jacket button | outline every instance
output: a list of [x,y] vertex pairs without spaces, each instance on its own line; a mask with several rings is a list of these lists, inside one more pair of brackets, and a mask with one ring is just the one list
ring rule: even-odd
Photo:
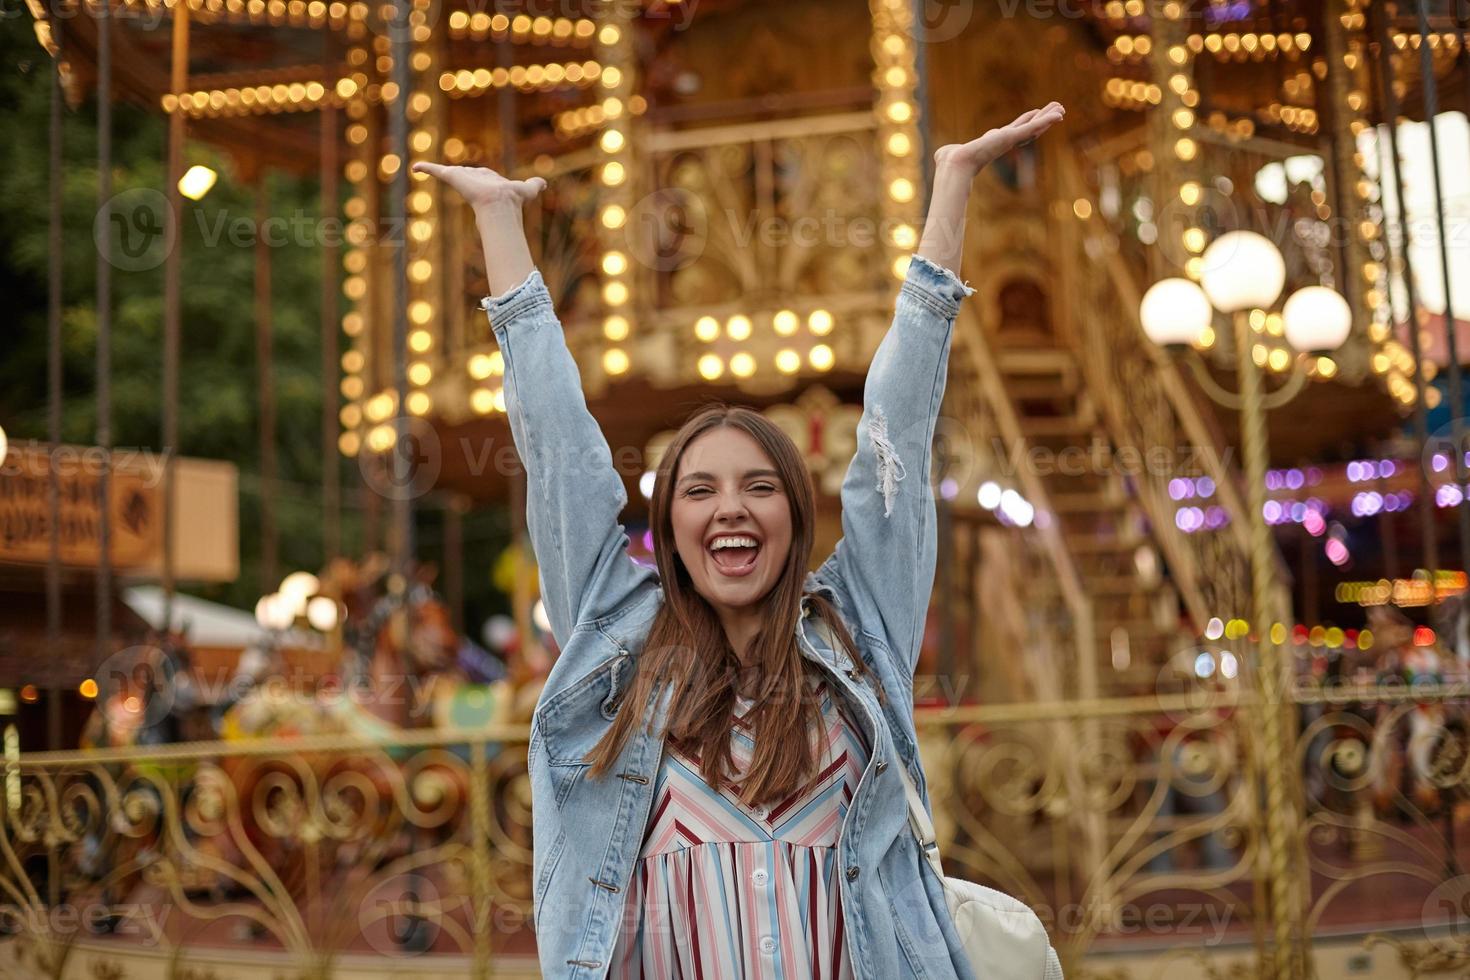
[[876,766],[875,771],[879,774],[883,773],[888,767],[888,763],[885,761],[879,761]]
[[854,865],[848,867],[846,871],[846,876],[849,881],[857,880],[860,870],[858,866]]

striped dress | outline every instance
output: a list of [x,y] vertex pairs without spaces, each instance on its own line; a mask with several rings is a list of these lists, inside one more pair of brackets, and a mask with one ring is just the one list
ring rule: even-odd
[[[807,980],[840,980],[853,977],[843,930],[837,851],[838,833],[869,756],[861,731],[822,679],[813,682],[821,713],[817,776],[778,805],[746,806],[729,784],[717,792],[704,781],[697,760],[668,739],[657,777],[649,823],[629,890],[608,976],[612,980]],[[753,702],[738,696],[732,735],[732,758],[737,775],[744,772],[754,751],[750,730],[741,717]]]

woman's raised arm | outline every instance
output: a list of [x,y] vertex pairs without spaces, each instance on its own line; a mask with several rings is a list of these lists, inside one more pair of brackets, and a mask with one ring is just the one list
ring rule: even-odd
[[[656,585],[656,573],[633,562],[626,552],[627,538],[618,518],[628,498],[603,434],[587,408],[578,371],[540,273],[535,269],[523,231],[522,208],[545,188],[544,179],[510,180],[489,169],[417,163],[413,169],[433,175],[458,191],[472,207],[483,245],[491,295],[482,302],[504,359],[506,412],[517,448],[527,473],[527,522],[539,568],[543,602],[557,643],[564,652],[575,628],[605,618]],[[578,674],[573,664],[559,672]]]
[[1062,118],[1065,109],[1054,101],[968,143],[943,146],[936,152],[933,191],[922,238],[899,295],[893,324],[876,351],[865,382],[856,454],[846,473],[841,492],[843,539],[815,576],[838,587],[856,607],[860,628],[892,648],[895,674],[910,683],[917,662],[937,558],[936,512],[930,480],[932,442],[945,385],[951,336],[962,300],[973,291],[959,279],[967,204],[973,180],[985,166],[1009,150],[1036,137]]

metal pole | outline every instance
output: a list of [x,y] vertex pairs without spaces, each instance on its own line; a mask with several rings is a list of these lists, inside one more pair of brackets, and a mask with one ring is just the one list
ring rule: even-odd
[[[322,410],[321,419],[323,538],[323,565],[341,554],[341,460],[337,445],[339,331],[340,241],[334,236],[329,236],[323,241],[320,304]],[[338,114],[335,106],[328,102],[321,109],[320,154],[320,191],[322,216],[335,218],[339,212],[338,197]],[[325,65],[336,65],[336,48],[331,33],[325,35]]]
[[256,236],[254,246],[254,298],[256,329],[257,384],[259,391],[259,447],[260,459],[259,504],[261,549],[260,584],[262,595],[274,592],[279,582],[277,536],[274,508],[276,476],[275,411],[272,362],[273,358],[271,294],[271,255],[263,232],[268,216],[269,203],[266,171],[262,168],[257,175],[256,196]]
[[1266,800],[1265,817],[1270,920],[1275,939],[1270,945],[1271,966],[1267,975],[1283,980],[1298,980],[1306,975],[1303,951],[1302,904],[1297,893],[1297,876],[1303,869],[1294,854],[1298,843],[1291,768],[1281,762],[1294,757],[1294,734],[1289,718],[1289,663],[1270,638],[1276,581],[1274,545],[1263,516],[1268,449],[1260,370],[1252,358],[1250,328],[1246,312],[1237,312],[1233,318],[1241,383],[1241,437],[1250,525],[1250,559],[1257,655],[1255,677],[1261,696],[1263,739],[1257,742],[1262,753],[1259,771],[1264,775]]
[[[1415,434],[1421,459],[1428,442],[1426,397],[1419,329],[1417,292],[1412,266],[1398,135],[1399,102],[1395,92],[1391,45],[1387,34],[1386,15],[1381,6],[1370,4],[1368,10],[1378,51],[1377,63],[1383,114],[1388,132],[1393,179],[1402,235],[1400,258],[1407,296],[1410,348],[1415,367],[1416,402],[1415,407]],[[1420,465],[1420,509],[1424,562],[1431,584],[1437,580],[1438,558],[1433,491],[1427,467]],[[1394,252],[1393,235],[1391,231],[1385,235],[1392,263]],[[1389,299],[1392,304],[1393,291],[1390,287]],[[1432,603],[1436,592],[1431,590]]]
[[390,552],[395,572],[406,577],[414,550],[412,501],[409,486],[412,480],[410,468],[415,452],[410,445],[409,417],[405,403],[408,391],[407,366],[408,323],[407,318],[407,282],[408,248],[406,215],[409,165],[407,107],[411,84],[410,64],[411,48],[410,0],[393,0],[393,19],[389,31],[392,66],[391,78],[397,89],[396,97],[388,107],[390,152],[400,161],[392,176],[388,209],[389,227],[397,229],[398,240],[394,249],[392,279],[393,313],[393,385],[396,397],[395,432],[391,458],[393,495],[393,540]]
[[[163,501],[164,505],[162,584],[164,593],[163,629],[170,632],[175,586],[175,559],[174,516],[176,503],[175,458],[178,452],[178,394],[181,320],[181,283],[182,235],[177,235],[166,257],[164,273],[164,330],[162,439],[164,455]],[[180,105],[170,114],[167,159],[167,197],[176,228],[182,229],[183,198],[178,185],[182,176],[183,146],[185,138],[185,113]],[[187,2],[173,7],[171,91],[176,96],[188,90],[189,17]]]
[[[1429,43],[1430,31],[1426,0],[1417,0],[1420,39],[1420,60],[1425,115],[1429,134],[1440,260],[1444,290],[1446,335],[1451,409],[1451,440],[1453,447],[1455,479],[1459,489],[1464,493],[1467,483],[1466,450],[1463,411],[1462,375],[1452,297],[1449,247],[1441,175],[1441,157],[1435,121],[1438,111],[1438,93],[1433,64],[1433,53]],[[1470,570],[1470,503],[1462,500],[1457,506],[1460,568]]]
[[63,93],[60,69],[64,54],[64,21],[59,15],[59,3],[51,3],[53,32],[57,53],[52,65],[49,116],[48,335],[48,527],[49,547],[45,581],[46,595],[47,750],[61,750],[62,728],[60,673],[62,604],[60,538],[60,482],[54,454],[61,441],[63,400],[62,291],[64,268],[62,251],[63,115]]
[[443,540],[445,581],[444,587],[445,597],[449,605],[452,627],[459,632],[464,631],[463,591],[463,515],[468,508],[465,498],[458,494],[451,494],[445,499]]
[[[107,658],[111,644],[111,609],[112,595],[110,485],[112,430],[111,379],[111,244],[109,235],[98,236],[99,249],[96,267],[97,344],[96,349],[96,440],[102,451],[97,487],[99,514],[94,670]],[[110,0],[99,5],[98,36],[97,124],[98,128],[98,199],[100,208],[106,209],[112,196],[111,27]]]

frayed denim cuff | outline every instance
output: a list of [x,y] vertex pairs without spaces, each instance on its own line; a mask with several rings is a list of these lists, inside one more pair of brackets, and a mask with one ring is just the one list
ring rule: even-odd
[[538,269],[533,268],[523,281],[498,297],[484,296],[479,304],[489,317],[493,329],[497,331],[503,330],[517,318],[540,307],[552,308],[551,298]]
[[953,272],[916,253],[911,258],[908,268],[903,289],[924,302],[941,315],[951,319],[957,316],[964,298],[974,293],[975,289],[959,279]]

